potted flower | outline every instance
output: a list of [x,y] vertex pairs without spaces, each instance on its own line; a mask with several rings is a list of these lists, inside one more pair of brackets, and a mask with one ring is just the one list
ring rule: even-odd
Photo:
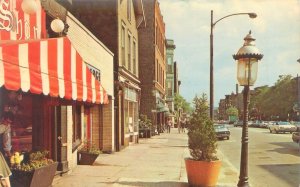
[[216,157],[217,147],[217,140],[213,125],[213,120],[209,119],[208,112],[207,98],[205,94],[200,97],[195,96],[194,101],[195,108],[191,116],[190,122],[187,127],[188,131],[188,145],[190,152],[191,158],[185,158],[186,169],[188,178],[188,181],[191,186],[215,186],[217,182],[220,169],[221,165],[221,161]]
[[146,115],[141,114],[140,116],[139,125],[139,137],[142,138],[150,138],[150,133],[151,129],[150,131],[151,124],[152,124],[150,119],[148,119]]
[[85,141],[85,142],[82,147],[78,152],[78,164],[81,165],[92,165],[97,158],[101,152],[102,151],[89,141]]
[[37,152],[25,153],[21,156],[17,151],[11,158],[11,167],[12,175],[11,180],[12,186],[17,187],[47,187],[51,185],[56,172],[58,163],[53,161],[52,159],[47,158],[49,151],[38,151]]

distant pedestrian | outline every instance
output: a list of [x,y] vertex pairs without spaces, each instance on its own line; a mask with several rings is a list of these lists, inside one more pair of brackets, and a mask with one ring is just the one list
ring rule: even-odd
[[186,118],[182,118],[181,121],[181,131],[185,133],[186,122]]
[[167,124],[167,133],[170,133],[171,126],[172,124],[171,119],[168,119]]
[[180,118],[178,118],[177,123],[178,133],[182,132],[181,131],[181,122]]

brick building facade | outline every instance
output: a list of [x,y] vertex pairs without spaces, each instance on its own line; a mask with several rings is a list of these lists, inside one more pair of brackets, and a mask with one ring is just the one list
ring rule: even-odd
[[166,56],[165,45],[165,24],[160,9],[158,0],[148,0],[143,2],[144,4],[147,27],[143,28],[139,28],[139,39],[140,43],[139,50],[139,55],[140,61],[139,65],[140,69],[141,90],[141,114],[147,115],[149,119],[152,119],[152,123],[156,126],[158,132],[160,131],[161,127],[165,122],[165,115],[166,110],[165,101],[165,89],[166,69],[165,60]]

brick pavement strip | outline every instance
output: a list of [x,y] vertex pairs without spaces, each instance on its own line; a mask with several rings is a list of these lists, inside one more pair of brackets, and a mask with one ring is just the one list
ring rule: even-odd
[[[121,151],[110,154],[102,154],[98,157],[93,166],[78,165],[70,174],[55,178],[52,185],[54,187],[90,187],[113,186],[144,186],[179,187],[188,187],[184,158],[189,156],[189,153],[187,145],[187,134],[178,134],[177,129],[172,129],[170,134],[165,133],[146,139],[140,139],[139,144],[133,144]],[[235,186],[238,179],[238,175],[236,169],[231,165],[223,154],[218,151],[218,154],[222,161],[222,167],[218,182],[218,187],[228,187]]]

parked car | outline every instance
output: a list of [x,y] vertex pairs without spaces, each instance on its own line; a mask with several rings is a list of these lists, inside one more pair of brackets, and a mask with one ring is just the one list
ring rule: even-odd
[[270,133],[277,133],[281,132],[286,133],[284,132],[289,132],[291,133],[296,131],[297,129],[297,127],[296,126],[291,124],[290,122],[284,121],[276,121],[278,122],[274,122],[271,126],[270,124],[269,127]]
[[263,128],[268,128],[271,123],[270,123],[267,121],[262,121],[262,123],[260,127]]
[[268,124],[266,125],[269,130],[269,126],[274,124],[276,122],[274,121],[267,121],[266,123]]
[[252,121],[248,121],[248,126],[250,127],[254,127],[254,122]]
[[225,126],[227,125],[221,124],[218,124],[214,125],[214,128],[218,139],[222,139],[226,138],[228,141],[230,138],[230,130]]
[[243,125],[243,121],[239,120],[241,121],[238,121],[234,123],[234,127],[242,127]]
[[297,132],[293,132],[292,134],[292,138],[293,142],[298,143],[299,143],[300,139],[300,132],[299,131]]
[[263,121],[259,120],[255,120],[257,121],[253,121],[252,127],[255,127],[262,128],[263,125]]
[[300,131],[300,121],[294,121],[291,123],[297,127],[297,131]]
[[266,121],[258,121],[258,124],[257,122],[256,127],[261,128],[268,128],[269,123]]

